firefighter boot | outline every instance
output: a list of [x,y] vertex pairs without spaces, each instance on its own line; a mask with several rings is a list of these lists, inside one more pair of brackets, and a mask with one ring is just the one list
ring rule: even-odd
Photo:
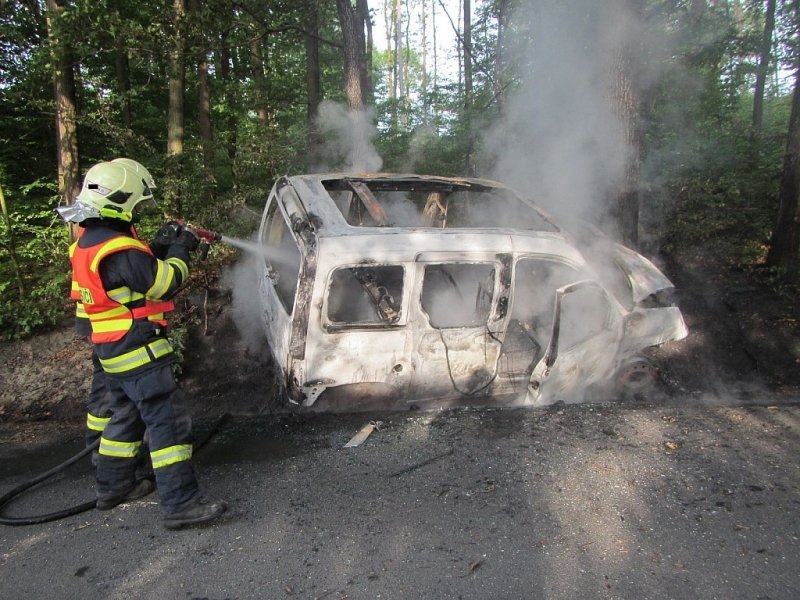
[[97,498],[96,508],[102,511],[109,510],[122,503],[143,497],[151,493],[155,488],[153,481],[148,479],[140,479],[129,490],[123,493],[119,493],[102,496]]
[[185,508],[176,512],[167,514],[164,518],[164,526],[168,529],[180,529],[184,527],[206,523],[216,519],[224,513],[227,508],[226,502],[215,502],[207,504],[196,501]]

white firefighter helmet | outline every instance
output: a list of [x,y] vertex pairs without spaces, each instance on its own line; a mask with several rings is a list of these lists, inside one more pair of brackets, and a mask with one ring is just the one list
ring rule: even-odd
[[140,174],[120,163],[102,162],[91,167],[84,178],[83,187],[74,204],[69,206],[60,207],[56,210],[64,220],[70,222],[80,222],[88,218],[111,218],[131,222],[134,214],[134,208],[141,202],[152,198],[152,193]]
[[152,190],[156,189],[155,180],[147,169],[139,162],[129,158],[122,157],[111,160],[111,162],[121,164],[138,173],[142,178],[147,186]]

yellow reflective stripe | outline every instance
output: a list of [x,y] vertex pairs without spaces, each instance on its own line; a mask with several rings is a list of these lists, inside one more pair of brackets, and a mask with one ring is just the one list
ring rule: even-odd
[[135,457],[143,441],[128,442],[124,442],[109,440],[103,437],[101,437],[99,449],[99,453],[106,456],[126,458],[131,458]]
[[159,299],[168,292],[174,277],[174,271],[163,261],[158,260],[155,280],[151,288],[146,293],[146,297],[154,299]]
[[192,445],[177,445],[168,447],[151,452],[152,465],[154,469],[164,467],[173,464],[191,459],[192,455]]
[[124,237],[115,238],[103,245],[94,258],[90,266],[90,269],[93,273],[97,271],[99,263],[108,254],[121,248],[130,247],[136,248],[148,252],[149,250],[147,246],[142,242],[133,238],[122,236]]
[[80,287],[77,281],[73,279],[71,283],[71,290],[74,291],[79,291],[80,289]]
[[111,417],[98,417],[90,413],[87,413],[87,420],[86,425],[88,429],[95,431],[102,432],[105,428],[109,421],[110,421]]
[[119,306],[100,312],[92,313],[90,317],[93,321],[99,321],[116,318],[122,316],[131,316],[131,310],[124,306]]
[[147,348],[149,348],[154,358],[160,358],[174,351],[168,340],[162,338],[151,343],[147,346],[143,346],[134,350],[113,358],[99,360],[105,372],[110,373],[122,373],[139,367],[151,362],[150,354],[148,354]]
[[89,317],[86,311],[83,303],[79,302],[77,303],[76,304],[76,316],[77,318],[88,319]]
[[127,331],[132,327],[133,319],[129,318],[125,318],[123,319],[117,319],[98,321],[90,321],[93,333],[106,333],[118,331]]
[[76,249],[78,245],[78,241],[76,239],[76,241],[72,243],[69,247],[69,258],[72,258]]
[[121,304],[123,304],[142,299],[146,296],[134,291],[127,287],[123,286],[106,292],[109,298]]
[[183,260],[177,257],[171,257],[164,261],[170,265],[178,270],[181,275],[181,281],[185,282],[188,278],[189,271],[188,266]]

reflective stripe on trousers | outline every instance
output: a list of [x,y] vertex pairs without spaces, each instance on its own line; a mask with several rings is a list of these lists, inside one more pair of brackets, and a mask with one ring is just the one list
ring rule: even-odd
[[132,370],[147,364],[153,360],[160,358],[173,352],[173,348],[168,340],[164,338],[160,338],[149,344],[115,357],[104,359],[101,358],[100,361],[106,373],[119,374]]
[[179,444],[150,452],[151,456],[153,469],[161,468],[183,461],[190,460],[192,456],[192,445],[186,444]]
[[141,440],[130,442],[118,441],[110,440],[105,437],[101,437],[100,442],[99,451],[100,455],[121,458],[133,458],[135,457],[142,442]]
[[96,416],[88,412],[87,413],[87,420],[86,425],[88,429],[99,432],[105,431],[104,430],[110,420],[110,416],[105,418]]

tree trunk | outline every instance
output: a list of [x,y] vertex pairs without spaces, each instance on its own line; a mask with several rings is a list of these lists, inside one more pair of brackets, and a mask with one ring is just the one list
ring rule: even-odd
[[184,0],[173,0],[173,38],[169,61],[170,74],[169,79],[169,100],[167,134],[167,186],[165,186],[165,197],[172,210],[179,216],[182,212],[182,207],[180,187],[184,149],[184,94],[185,84],[186,12]]
[[269,121],[266,94],[266,80],[265,76],[263,52],[262,53],[263,46],[258,24],[254,21],[251,21],[250,26],[249,53],[249,57],[252,76],[255,89],[255,107],[258,120],[262,127],[267,128]]
[[[236,175],[237,143],[237,136],[238,122],[237,115],[238,100],[234,88],[231,73],[231,61],[230,46],[228,40],[228,28],[223,28],[220,38],[219,60],[220,64],[219,72],[221,81],[224,87],[225,99],[227,107],[226,134],[225,138],[227,154],[230,164],[234,195],[238,195],[239,191],[238,179]],[[226,14],[232,14],[232,8],[229,3],[226,7]]]
[[758,136],[762,130],[763,112],[763,107],[766,82],[771,55],[773,33],[775,26],[775,20],[776,0],[767,0],[764,31],[759,51],[759,63],[756,75],[756,80],[754,92],[753,110],[752,117],[752,130],[754,135]]
[[437,0],[432,0],[431,4],[432,8],[432,12],[431,25],[432,29],[433,77],[432,84],[434,96],[434,99],[432,103],[433,111],[433,118],[438,129],[439,116],[438,87],[438,59],[437,38],[436,15],[436,10]]
[[395,0],[384,0],[383,6],[384,20],[384,25],[386,38],[388,79],[387,87],[390,99],[395,100],[397,95],[394,58],[393,47],[394,34],[393,29],[395,20],[394,15],[394,4]]
[[498,114],[502,117],[505,111],[505,90],[504,86],[505,76],[505,31],[507,19],[507,0],[498,0],[497,35],[495,54],[494,75],[494,94],[498,109]]
[[[615,197],[611,198],[611,214],[616,231],[622,243],[634,248],[638,247],[638,236],[640,201],[639,191],[640,181],[640,137],[639,126],[640,102],[635,58],[641,54],[639,33],[629,29],[626,40],[617,50],[613,67],[614,87],[612,91],[612,101],[613,107],[623,126],[626,155],[624,173]],[[637,0],[628,0],[626,4],[633,14],[640,14],[636,4]]]
[[707,12],[708,8],[707,0],[691,0],[690,14],[694,20],[698,20],[704,17]]
[[62,40],[58,30],[58,19],[65,12],[66,0],[47,0],[47,23],[50,48],[53,61],[53,81],[56,110],[56,132],[58,175],[58,186],[61,205],[68,205],[73,203],[80,190],[80,176],[77,125],[77,107],[74,74],[74,60],[71,46]]
[[314,167],[318,161],[322,141],[315,115],[322,100],[322,93],[319,46],[319,21],[316,0],[306,0],[306,24],[307,34],[305,38],[306,65],[307,101],[307,118],[309,153],[309,164]]
[[372,83],[372,63],[371,59],[372,49],[372,27],[368,4],[368,0],[356,0],[357,27],[359,50],[362,56],[360,63],[361,80],[365,103],[369,103],[372,99],[373,94]]
[[[405,85],[404,76],[403,36],[402,23],[402,0],[395,0],[394,11],[394,24],[393,28],[394,34],[394,64],[395,80],[397,91],[396,97],[398,101],[395,110],[399,113],[399,108],[403,104],[405,99],[404,92]],[[398,123],[399,114],[395,117],[395,124]]]
[[767,260],[768,265],[780,269],[788,282],[797,282],[800,278],[798,268],[800,245],[800,78],[800,68],[795,74],[795,85],[784,160],[784,166],[779,195],[780,204],[776,224],[772,234]]
[[7,251],[13,267],[17,280],[17,284],[20,300],[24,299],[26,295],[26,291],[22,271],[16,250],[16,242],[12,223],[8,212],[2,187],[0,187],[0,214],[2,214],[8,233],[8,244],[0,244],[1,247],[5,247]]
[[[130,79],[129,60],[126,41],[122,35],[117,34],[114,38],[115,58],[115,68],[118,91],[120,98],[120,106],[122,125],[130,132],[132,123],[131,112],[130,89]],[[120,0],[113,0],[112,5],[112,9],[116,15],[118,21],[122,22]],[[126,141],[130,137],[126,134]]]
[[475,172],[473,155],[474,151],[474,143],[471,120],[472,114],[473,94],[472,61],[471,20],[471,0],[463,0],[463,29],[464,73],[464,117],[466,141],[465,156],[465,175],[472,176]]
[[349,0],[336,0],[338,14],[343,35],[344,49],[344,87],[349,109],[353,111],[362,111],[365,107],[364,95],[361,83],[361,70],[360,61],[361,55],[359,51],[358,36],[355,13]]
[[426,0],[422,0],[421,14],[422,56],[421,90],[422,96],[422,119],[423,125],[427,126],[430,119],[430,106],[428,88],[429,84],[428,69],[428,29],[427,25],[428,21],[427,7]]
[[190,6],[196,25],[194,40],[198,58],[197,67],[197,89],[198,131],[202,150],[205,194],[205,200],[210,203],[214,202],[216,189],[216,179],[214,167],[215,154],[211,115],[211,99],[209,83],[208,45],[204,37],[201,10],[198,0],[190,0]]

